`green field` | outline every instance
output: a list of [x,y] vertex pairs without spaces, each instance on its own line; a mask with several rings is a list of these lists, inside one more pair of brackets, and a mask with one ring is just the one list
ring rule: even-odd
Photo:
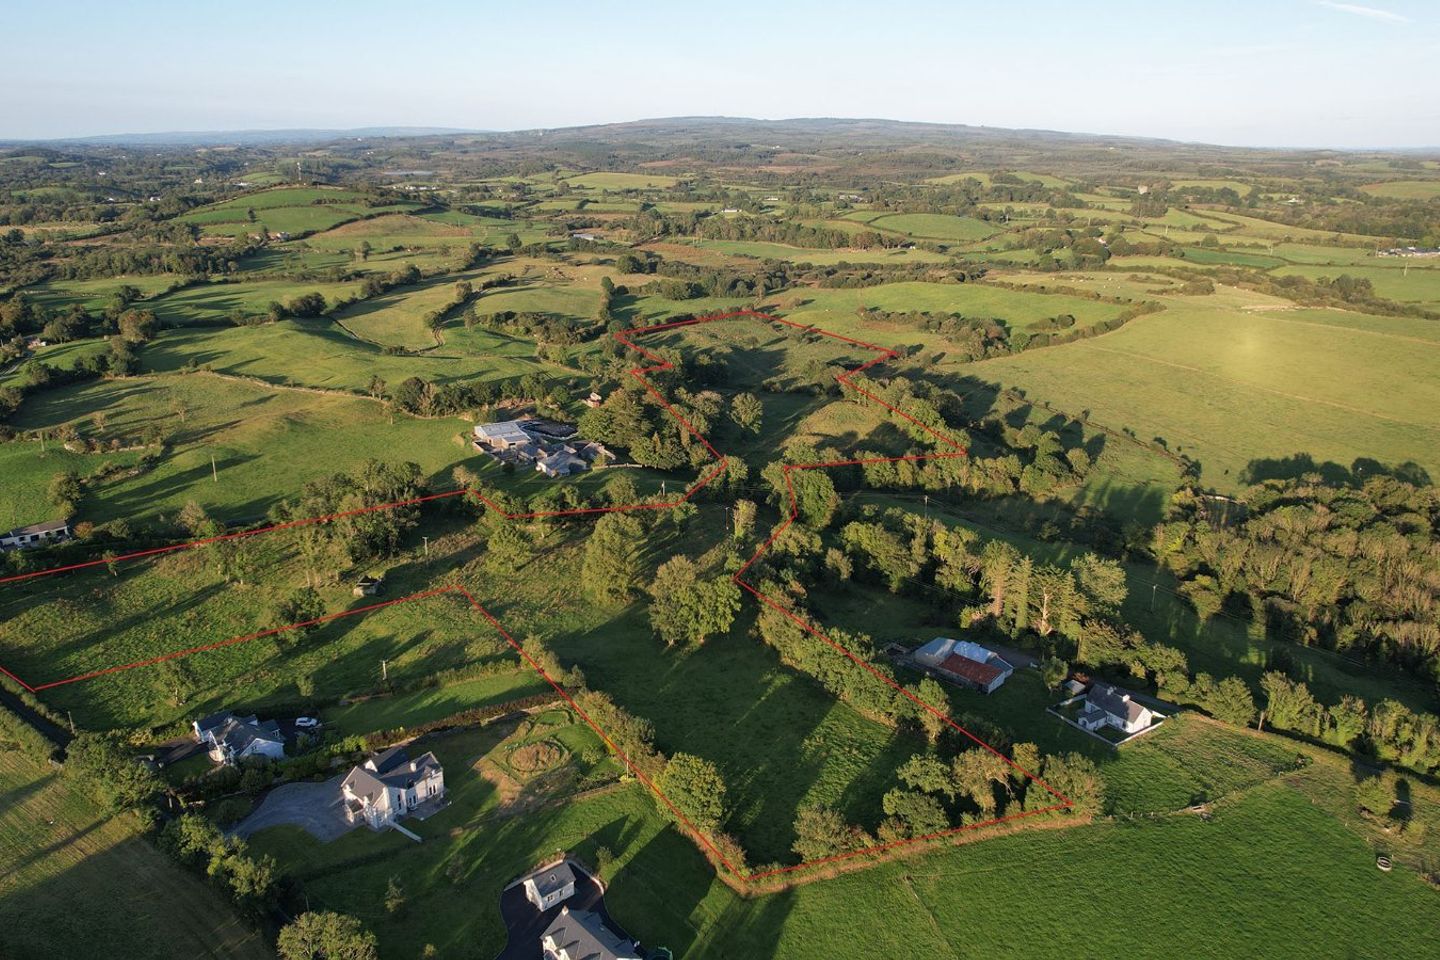
[[952,241],[973,241],[985,239],[1000,231],[995,225],[973,218],[931,214],[887,214],[867,221],[870,226],[919,238]]
[[177,327],[195,324],[212,324],[222,321],[234,312],[247,316],[263,315],[271,302],[287,303],[295,298],[311,292],[321,293],[329,303],[341,297],[358,295],[359,283],[330,283],[311,281],[271,280],[247,280],[243,282],[212,283],[189,287],[161,297],[146,304],[164,325]]
[[617,190],[667,188],[675,185],[678,181],[678,177],[644,173],[596,172],[568,178],[567,182],[573,186],[596,191],[603,190]]
[[861,307],[897,312],[916,310],[943,314],[958,313],[970,317],[1002,319],[1017,330],[1064,313],[1073,315],[1081,329],[1121,313],[1121,306],[1067,295],[1014,290],[981,282],[954,284],[903,282],[858,289],[813,290],[779,295],[776,299],[787,319],[810,323],[842,335],[874,338],[880,345],[923,343],[934,349],[944,349],[945,338],[911,327],[880,323],[861,323],[854,312]]
[[395,385],[413,375],[441,384],[455,380],[495,380],[522,376],[530,371],[563,372],[533,359],[533,343],[492,338],[490,345],[504,344],[503,349],[440,349],[420,356],[388,355],[378,346],[354,338],[329,321],[286,321],[257,327],[167,332],[143,351],[144,368],[158,372],[175,372],[189,365],[203,365],[219,372],[259,378],[268,382],[344,390],[359,393],[367,391],[373,376]]
[[265,960],[274,956],[260,934],[240,919],[227,901],[196,875],[185,872],[146,841],[132,814],[106,814],[78,793],[53,770],[43,770],[18,753],[0,750],[0,924],[4,925],[3,955],[9,960],[108,955],[143,960]]
[[[47,690],[46,701],[88,727],[160,727],[223,707],[243,688],[247,704],[263,711],[266,700],[295,701],[300,677],[308,677],[321,703],[380,686],[382,657],[392,683],[419,684],[439,671],[494,665],[507,679],[459,687],[453,694],[433,691],[409,704],[419,712],[409,718],[399,706],[389,717],[413,723],[451,695],[466,706],[535,693],[531,679],[515,670],[519,657],[461,596],[451,592],[331,621],[302,636],[290,634],[250,640],[182,658],[176,668],[147,666]],[[6,619],[0,626],[0,662],[34,685],[245,635],[276,625],[271,611],[276,601],[304,583],[304,573],[283,535],[264,535],[246,543],[256,569],[247,584],[225,583],[217,574],[212,547],[121,567],[114,578],[102,569],[66,582],[48,579],[9,590],[3,600]],[[429,561],[408,551],[388,565],[387,600],[437,586],[438,571],[464,561],[464,543],[454,555],[432,535]],[[318,588],[330,613],[375,603],[351,597],[349,581],[359,574],[352,571],[342,582]],[[358,718],[346,727],[364,726]]]
[[1440,197],[1440,181],[1432,180],[1400,180],[1368,184],[1360,188],[1362,191],[1373,196],[1407,200],[1429,200]]
[[451,716],[464,710],[515,700],[552,689],[529,665],[517,662],[514,670],[479,678],[380,699],[363,700],[323,710],[321,716],[330,730],[344,734],[360,734],[405,726],[412,726]]
[[180,217],[180,221],[198,224],[205,233],[220,236],[243,236],[256,232],[261,225],[270,233],[306,233],[327,230],[342,223],[392,210],[399,211],[415,208],[410,202],[396,202],[381,206],[369,206],[365,194],[349,190],[330,188],[306,188],[286,187],[248,194],[194,209]]
[[88,311],[99,313],[110,306],[114,295],[121,286],[130,286],[140,290],[143,297],[150,297],[168,288],[177,278],[172,275],[138,275],[80,280],[55,280],[24,290],[25,296],[50,309],[61,309],[77,303]]
[[1410,268],[1405,270],[1405,260],[1379,261],[1384,265],[1304,266],[1284,266],[1271,272],[1277,275],[1305,276],[1311,279],[1334,278],[1343,275],[1369,280],[1377,296],[1403,303],[1414,303],[1433,309],[1440,306],[1440,264],[1433,260],[1410,264]]
[[[74,424],[83,436],[128,448],[146,442],[157,429],[166,439],[166,450],[156,468],[131,477],[121,472],[91,488],[79,505],[80,517],[97,522],[123,517],[132,520],[174,514],[191,498],[221,518],[254,520],[310,479],[357,466],[367,458],[393,459],[397,454],[419,463],[426,475],[438,477],[442,488],[450,487],[449,468],[474,454],[453,441],[468,425],[458,420],[418,420],[405,416],[391,418],[379,403],[361,398],[284,390],[202,374],[89,382],[49,391],[24,406],[14,424],[25,431]],[[105,463],[132,464],[138,453],[79,455],[53,451],[42,458],[35,442],[0,444],[0,457],[24,472],[7,485],[0,506],[18,516],[33,515],[53,472],[72,468],[85,478]],[[104,416],[104,429],[95,427],[95,416]]]
[[764,259],[772,259],[819,265],[833,265],[843,263],[866,264],[941,263],[950,261],[946,255],[916,248],[826,249],[803,248],[759,241],[700,240],[695,242],[696,247],[703,250],[712,250],[727,254]]
[[1205,483],[1233,492],[1243,487],[1246,468],[1254,461],[1302,453],[1346,465],[1369,456],[1387,462],[1415,461],[1433,473],[1440,470],[1440,416],[1440,382],[1433,376],[1437,338],[1428,322],[1330,311],[1285,311],[1233,291],[1207,297],[1171,299],[1163,313],[1144,317],[1105,337],[983,362],[971,368],[976,377],[1018,387],[1065,410],[1090,409],[1092,419],[1115,429],[1131,428],[1141,440],[1162,436],[1171,450],[1199,460]]

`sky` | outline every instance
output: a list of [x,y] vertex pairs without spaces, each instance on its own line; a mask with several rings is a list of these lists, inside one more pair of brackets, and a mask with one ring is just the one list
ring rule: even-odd
[[1435,0],[1103,0],[816,2],[809,0],[672,0],[660,3],[555,0],[374,2],[370,0],[125,1],[10,0],[2,19],[9,38],[0,90],[0,138],[43,138],[147,132],[386,126],[433,126],[497,130],[545,128],[671,116],[860,117],[1145,136],[1245,146],[1367,148],[1440,146],[1440,102],[1433,69],[1440,60],[1440,3]]

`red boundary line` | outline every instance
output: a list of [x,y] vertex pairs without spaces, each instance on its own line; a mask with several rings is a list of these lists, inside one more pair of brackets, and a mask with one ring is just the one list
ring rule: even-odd
[[[667,509],[688,501],[726,469],[724,456],[683,417],[647,378],[646,374],[674,369],[673,363],[632,341],[631,337],[742,317],[789,326],[877,352],[876,358],[836,375],[837,381],[916,426],[947,447],[951,452],[783,465],[790,512],[732,578],[734,582],[916,704],[1050,793],[1060,802],[1048,806],[765,871],[742,873],[670,800],[634,763],[559,683],[523,650],[501,623],[462,586],[456,584],[312,619],[33,686],[0,665],[0,670],[31,693],[266,637],[419,599],[455,592],[464,596],[536,672],[574,709],[641,782],[645,784],[720,864],[743,881],[754,881],[830,864],[1071,807],[1073,801],[953,720],[947,713],[922,700],[745,579],[744,575],[799,516],[791,475],[793,471],[879,463],[912,462],[966,457],[968,453],[962,445],[855,384],[852,377],[900,355],[894,350],[757,311],[747,309],[615,332],[617,341],[655,362],[628,371],[669,413],[719,461],[674,501],[567,510],[508,513],[478,491],[470,494],[509,520]],[[466,493],[466,487],[416,498],[267,526],[129,554],[0,578],[0,585],[303,526],[328,522],[345,517],[428,502]]]

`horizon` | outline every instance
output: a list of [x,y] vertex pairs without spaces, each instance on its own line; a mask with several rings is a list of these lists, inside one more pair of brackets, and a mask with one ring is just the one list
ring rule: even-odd
[[[14,35],[33,38],[11,57],[17,74],[47,78],[0,95],[0,140],[29,142],[185,133],[435,127],[475,132],[508,132],[634,122],[623,118],[869,119],[1141,138],[1258,149],[1423,150],[1440,146],[1440,110],[1410,76],[1422,77],[1440,49],[1440,15],[1416,0],[1388,0],[1379,6],[1312,0],[1176,5],[1158,18],[1152,4],[1126,0],[1084,13],[1053,0],[1019,11],[915,0],[877,20],[867,4],[821,5],[809,0],[777,10],[746,0],[727,11],[737,28],[720,32],[702,10],[676,9],[660,24],[642,23],[620,4],[563,5],[566,11],[479,10],[451,2],[435,3],[415,15],[422,29],[442,23],[459,56],[423,43],[377,44],[377,25],[387,24],[391,8],[367,0],[348,6],[343,20],[319,9],[288,10],[271,0],[195,23],[174,0],[143,0],[105,36],[72,35],[73,25],[109,11],[90,0],[67,0],[11,15]],[[282,12],[303,57],[287,60],[269,14]],[[49,51],[64,43],[76,66],[53,78]],[[906,33],[917,17],[927,24],[922,37]],[[157,45],[155,24],[164,24],[164,45]]]
[[[696,121],[727,121],[782,124],[815,122],[908,124],[1103,139],[1123,139],[1172,143],[1179,145],[1273,152],[1410,153],[1440,152],[1440,142],[1402,146],[1381,144],[1340,147],[1321,144],[1274,145],[1225,143],[1202,140],[1185,140],[1141,134],[1105,131],[1003,126],[943,121],[903,120],[887,117],[796,116],[771,118],[729,115],[669,115],[604,121],[552,127],[470,128],[440,124],[364,123],[341,127],[313,126],[282,127],[262,126],[239,128],[129,130],[44,138],[0,137],[0,145],[24,145],[126,143],[152,138],[195,137],[195,143],[220,141],[227,137],[297,134],[313,135],[316,141],[368,132],[377,137],[479,136],[513,134],[541,130],[549,132],[597,127]],[[292,141],[279,140],[275,143],[303,142],[312,138],[305,136]]]

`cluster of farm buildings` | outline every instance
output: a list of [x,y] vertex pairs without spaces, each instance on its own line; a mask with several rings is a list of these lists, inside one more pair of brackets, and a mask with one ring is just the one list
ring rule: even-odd
[[[1116,736],[1126,738],[1148,731],[1163,721],[1163,715],[1140,701],[1135,693],[1112,684],[1096,682],[1091,684],[1072,679],[1065,684],[1066,699],[1059,706],[1070,709],[1072,716],[1057,712],[1061,719],[1088,733],[1095,734],[1109,729]],[[986,693],[993,693],[1015,673],[1015,667],[999,653],[972,641],[938,637],[908,654],[908,661],[931,676]]]
[[531,468],[549,477],[562,477],[585,471],[598,463],[602,465],[614,458],[611,452],[600,443],[577,438],[574,425],[538,418],[530,418],[482,424],[475,427],[473,444],[476,450],[487,454],[498,462],[520,468]]

